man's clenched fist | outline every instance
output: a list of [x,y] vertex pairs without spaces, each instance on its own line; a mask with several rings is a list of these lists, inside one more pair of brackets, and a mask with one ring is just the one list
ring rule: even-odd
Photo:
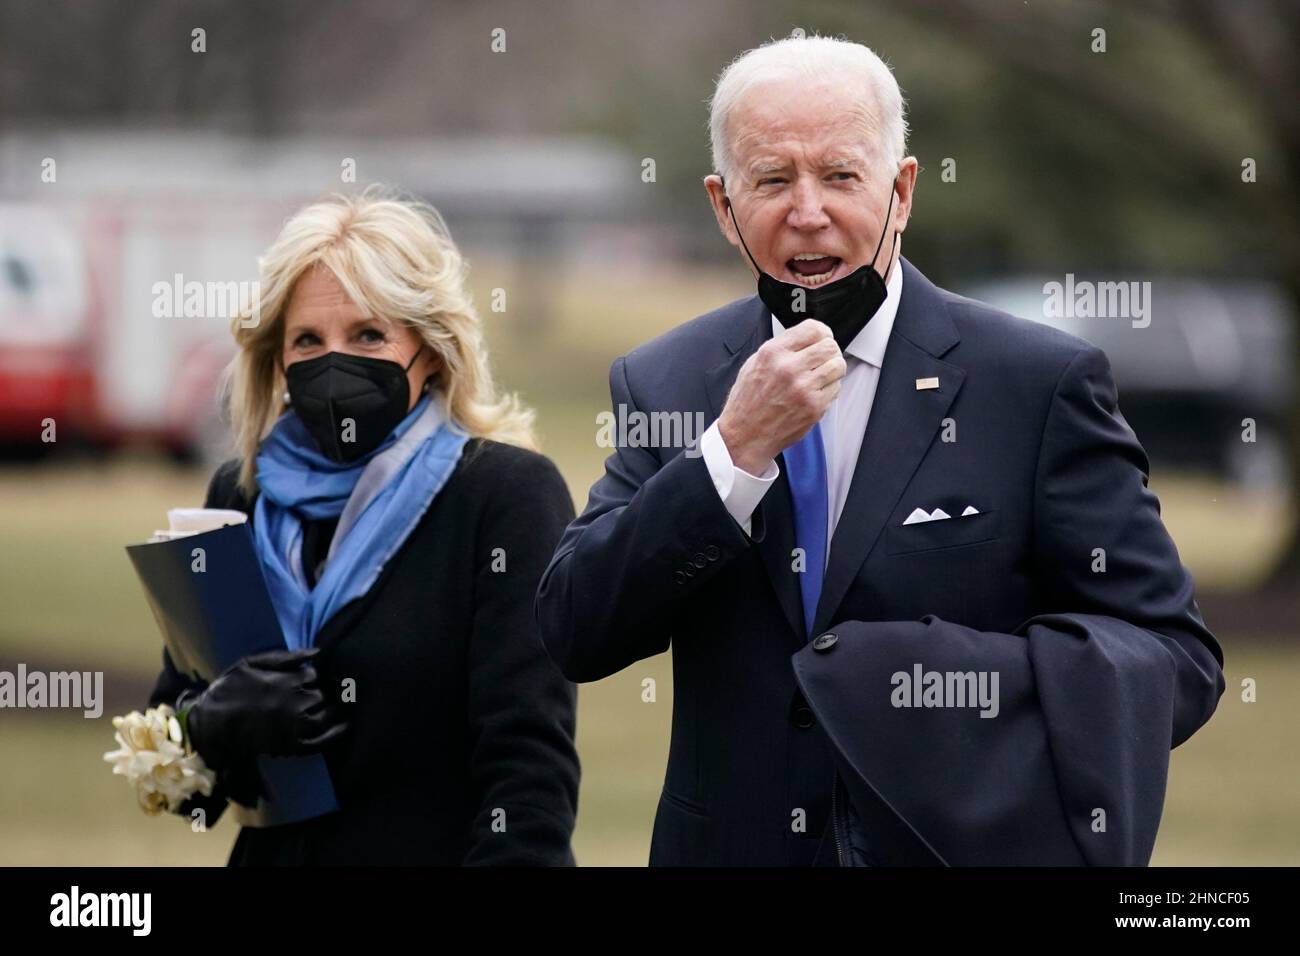
[[809,433],[838,394],[847,365],[828,325],[810,318],[766,341],[742,366],[719,419],[719,431],[735,466],[751,474],[762,475],[777,455]]

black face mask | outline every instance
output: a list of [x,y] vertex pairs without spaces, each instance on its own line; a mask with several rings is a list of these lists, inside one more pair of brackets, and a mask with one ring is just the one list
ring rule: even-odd
[[[763,271],[754,259],[741,235],[729,197],[725,200],[745,252],[759,273],[758,292],[760,299],[786,329],[810,318],[823,322],[830,328],[839,347],[844,351],[888,297],[884,278],[875,270],[875,263],[888,230],[895,189],[891,185],[891,193],[883,230],[872,260],[847,276],[815,287],[808,287],[783,281]],[[890,266],[893,260],[893,248],[891,243]]]
[[322,453],[335,462],[344,463],[352,462],[377,448],[408,413],[410,393],[407,373],[423,349],[423,344],[406,368],[393,361],[335,352],[291,364],[285,372],[290,402]]

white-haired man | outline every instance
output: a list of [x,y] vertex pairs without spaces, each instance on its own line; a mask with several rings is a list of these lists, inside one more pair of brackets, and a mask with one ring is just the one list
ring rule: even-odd
[[537,595],[541,636],[570,679],[592,681],[673,646],[674,702],[670,755],[653,835],[652,865],[1143,864],[1150,858],[1162,805],[1169,752],[1209,719],[1224,688],[1221,650],[1203,622],[1147,481],[1147,457],[1120,413],[1106,356],[1083,341],[938,289],[900,255],[919,167],[907,154],[903,98],[891,72],[866,46],[825,38],[779,40],[744,54],[720,76],[711,107],[714,173],[704,180],[720,229],[758,280],[758,293],[684,324],[613,362],[612,401],[633,411],[703,413],[713,421],[695,449],[618,447],[558,549]]

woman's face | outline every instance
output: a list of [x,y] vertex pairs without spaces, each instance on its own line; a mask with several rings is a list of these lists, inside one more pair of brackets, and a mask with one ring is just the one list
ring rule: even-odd
[[411,364],[422,343],[416,332],[405,324],[370,318],[351,300],[333,273],[327,268],[317,266],[308,270],[295,284],[285,313],[282,352],[283,367],[332,352],[340,352],[396,362],[407,371],[410,397],[408,411],[419,401],[425,380],[437,372],[441,364],[438,358],[426,347]]

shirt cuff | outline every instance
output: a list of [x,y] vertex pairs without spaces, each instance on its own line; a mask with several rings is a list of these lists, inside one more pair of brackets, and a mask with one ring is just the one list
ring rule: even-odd
[[762,476],[755,476],[735,466],[716,421],[702,434],[700,441],[701,453],[714,485],[726,509],[748,537],[751,531],[753,512],[779,474],[779,467],[772,461]]

